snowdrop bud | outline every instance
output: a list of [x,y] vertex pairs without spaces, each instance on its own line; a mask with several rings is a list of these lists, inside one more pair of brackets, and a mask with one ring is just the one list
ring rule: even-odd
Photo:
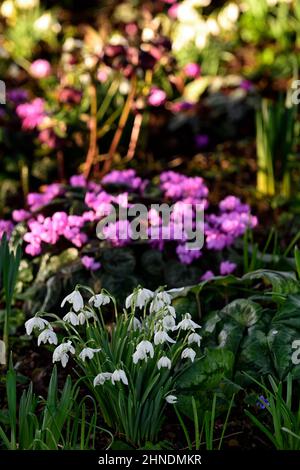
[[77,312],[83,308],[84,304],[83,299],[79,291],[78,290],[74,290],[74,291],[64,298],[61,304],[61,308],[62,306],[63,308],[66,303],[67,302],[71,304],[72,304],[74,310]]
[[155,333],[154,338],[154,343],[155,345],[162,344],[166,342],[173,343],[173,344],[176,343],[167,333],[166,331],[159,331]]
[[195,355],[196,357],[196,352],[192,349],[190,348],[186,348],[182,351],[181,358],[184,359],[190,359],[192,363],[193,361],[194,363]]
[[63,322],[64,321],[71,324],[71,325],[75,326],[79,325],[79,319],[77,315],[74,312],[70,311],[70,312],[66,314],[63,318]]
[[49,322],[46,320],[37,316],[36,316],[26,321],[25,325],[26,333],[27,335],[31,335],[33,329],[37,329],[41,331],[42,330],[46,327],[51,330],[52,330],[52,328]]
[[172,395],[167,395],[165,399],[167,403],[172,404],[176,404],[177,402],[178,401],[176,396]]
[[38,337],[38,345],[39,347],[41,343],[47,344],[46,343],[57,345],[58,341],[56,334],[53,331],[49,329],[45,329]]
[[79,358],[83,361],[85,361],[86,358],[91,359],[93,358],[95,353],[101,351],[101,348],[95,349],[87,347],[83,349],[79,355]]
[[93,382],[94,387],[96,387],[98,385],[102,385],[107,381],[111,379],[112,374],[108,372],[103,372],[105,373],[101,373],[96,376]]
[[200,345],[202,337],[196,333],[191,333],[188,338],[188,344],[191,344],[196,343],[200,348]]
[[106,294],[101,293],[93,296],[89,299],[89,304],[94,306],[94,307],[98,308],[104,305],[109,304],[111,300],[110,296],[109,296]]
[[165,368],[171,369],[171,361],[167,356],[163,356],[158,360],[157,365],[158,369]]
[[118,369],[114,371],[111,377],[111,381],[114,386],[115,382],[119,382],[122,381],[124,385],[128,385],[128,380],[126,375],[124,371],[125,370]]

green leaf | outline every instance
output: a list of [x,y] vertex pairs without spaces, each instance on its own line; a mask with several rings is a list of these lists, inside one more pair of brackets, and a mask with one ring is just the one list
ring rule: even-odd
[[259,279],[263,280],[266,284],[271,284],[274,293],[285,294],[290,294],[299,292],[300,288],[300,284],[296,277],[295,273],[291,272],[284,272],[269,270],[260,269],[252,272],[248,273],[242,277],[242,280],[254,280]]
[[234,354],[230,351],[222,349],[207,349],[204,357],[198,360],[185,372],[180,377],[176,385],[178,390],[192,390],[201,388],[204,390],[210,389],[216,387],[224,377],[230,377],[231,375],[234,362]]
[[252,326],[259,320],[262,313],[262,309],[260,305],[250,300],[246,299],[236,299],[221,310],[220,314],[221,318],[224,315],[231,317],[233,319],[243,327],[248,327]]

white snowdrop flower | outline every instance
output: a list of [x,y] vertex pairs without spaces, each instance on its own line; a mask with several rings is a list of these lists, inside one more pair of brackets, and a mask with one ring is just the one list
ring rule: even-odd
[[166,330],[172,330],[174,329],[176,325],[175,320],[172,315],[166,315],[163,319],[162,324],[163,322],[163,328]]
[[189,345],[195,343],[200,347],[201,340],[202,338],[199,334],[195,333],[191,333],[188,338],[188,343]]
[[199,328],[201,328],[201,326],[196,323],[191,319],[191,315],[188,313],[186,313],[181,321],[182,322],[179,322],[176,328],[176,329],[180,329],[185,331],[190,329],[193,330]]
[[147,360],[148,358],[148,353],[151,358],[153,358],[154,354],[154,350],[153,346],[150,341],[143,340],[137,345],[136,350],[132,357],[133,357],[133,363],[136,364],[140,360]]
[[154,350],[153,346],[150,341],[144,340],[137,345],[136,350],[139,351],[143,351],[147,354],[149,354],[152,359],[154,355]]
[[41,343],[47,344],[46,343],[57,345],[58,341],[56,334],[53,331],[52,329],[47,328],[42,331],[38,337],[38,345],[39,347]]
[[63,317],[63,321],[64,321],[73,325],[74,326],[80,325],[79,324],[79,319],[77,315],[74,312],[70,311]]
[[53,353],[53,360],[52,358],[53,363],[61,361],[62,366],[65,368],[69,359],[68,353],[74,354],[75,350],[70,340],[65,343],[63,343],[56,347],[56,348]]
[[74,290],[74,291],[64,298],[64,299],[61,304],[61,308],[62,306],[63,308],[66,303],[67,302],[71,304],[72,304],[73,308],[75,311],[76,312],[80,311],[84,306],[83,298],[78,290]]
[[173,318],[176,318],[176,312],[174,307],[170,305],[166,305],[164,309],[164,312],[168,313],[166,314],[172,315]]
[[167,292],[163,291],[157,293],[156,296],[159,300],[163,301],[165,305],[170,305],[172,300],[172,298]]
[[170,404],[176,404],[177,402],[177,397],[173,395],[169,395],[165,397],[166,402]]
[[102,350],[100,349],[102,348],[95,349],[87,347],[80,352],[79,357],[82,361],[85,361],[86,358],[91,359],[94,357],[94,354]]
[[165,368],[171,369],[171,361],[167,356],[163,356],[158,360],[157,365],[158,369]]
[[95,316],[94,312],[87,310],[82,310],[78,315],[79,324],[82,325],[89,319],[92,318],[96,318],[96,314]]
[[112,373],[111,377],[111,381],[114,386],[115,382],[123,382],[124,385],[128,385],[128,380],[125,371],[120,369],[117,369]]
[[166,292],[160,292],[156,293],[150,305],[150,313],[154,313],[157,312],[166,306],[171,304],[171,300],[172,300],[171,296]]
[[41,317],[36,316],[26,321],[25,326],[26,331],[27,335],[31,335],[33,329],[37,329],[41,331],[42,330],[47,327],[48,329],[52,330],[52,328],[49,322]]
[[102,306],[110,303],[111,299],[107,294],[100,293],[91,297],[89,300],[89,304],[94,306],[94,307],[98,308]]
[[151,290],[145,288],[141,288],[129,295],[126,299],[125,305],[128,310],[131,307],[133,302],[135,301],[137,307],[141,309],[147,304],[147,302],[153,298],[154,294]]
[[96,387],[98,385],[102,385],[107,381],[111,379],[112,374],[108,372],[105,372],[98,374],[95,378],[93,382],[94,387]]
[[154,343],[155,345],[162,344],[166,342],[173,343],[173,344],[176,343],[167,333],[166,331],[157,331],[154,336]]
[[142,326],[142,324],[140,320],[138,318],[134,317],[133,317],[131,322],[129,326],[129,329],[132,329],[134,331],[141,330]]
[[190,359],[192,363],[193,361],[194,363],[195,355],[196,357],[196,352],[192,349],[190,348],[186,348],[182,351],[181,358],[184,359]]
[[147,360],[148,358],[147,354],[143,351],[135,351],[132,356],[133,360],[133,363],[136,364],[141,360]]

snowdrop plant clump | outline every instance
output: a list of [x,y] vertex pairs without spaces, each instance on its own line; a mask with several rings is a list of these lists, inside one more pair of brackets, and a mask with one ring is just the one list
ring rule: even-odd
[[[123,313],[118,313],[115,300],[106,290],[97,295],[88,287],[78,286],[61,302],[62,308],[69,307],[70,311],[61,318],[53,314],[47,314],[48,320],[39,314],[27,321],[25,325],[27,334],[38,333],[38,344],[48,343],[55,346],[53,354],[53,363],[59,362],[65,368],[71,358],[75,361],[77,373],[84,381],[97,401],[102,418],[114,431],[126,436],[126,440],[137,447],[148,441],[155,442],[163,421],[165,408],[176,403],[176,384],[181,374],[199,358],[201,337],[199,333],[200,326],[187,313],[177,320],[175,310],[172,304],[172,291],[167,292],[160,289],[154,292],[138,287],[126,298],[126,308]],[[103,321],[108,311],[112,319],[110,323]]]

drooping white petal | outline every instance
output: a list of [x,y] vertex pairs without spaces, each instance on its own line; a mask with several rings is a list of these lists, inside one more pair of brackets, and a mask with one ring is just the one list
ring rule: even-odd
[[61,304],[61,307],[65,307],[63,306],[67,303],[66,302],[70,303],[73,307],[74,311],[77,312],[81,310],[84,306],[83,298],[78,290],[74,290],[73,292],[66,296],[63,300]]
[[181,358],[184,359],[190,359],[192,363],[193,362],[194,362],[196,354],[196,352],[191,348],[186,348],[182,351]]
[[94,378],[93,384],[95,388],[98,385],[102,385],[107,381],[111,379],[112,374],[108,372],[104,372],[99,374]]
[[158,369],[165,368],[171,369],[171,361],[167,356],[163,356],[158,360],[157,365]]
[[25,322],[25,326],[26,332],[27,335],[31,335],[33,329],[37,329],[41,331],[42,330],[47,327],[47,328],[52,329],[52,328],[49,322],[41,317],[36,316],[32,318]]
[[41,343],[47,344],[46,343],[57,345],[58,341],[56,334],[53,332],[52,328],[51,330],[47,328],[42,331],[38,337],[38,345],[39,347]]

